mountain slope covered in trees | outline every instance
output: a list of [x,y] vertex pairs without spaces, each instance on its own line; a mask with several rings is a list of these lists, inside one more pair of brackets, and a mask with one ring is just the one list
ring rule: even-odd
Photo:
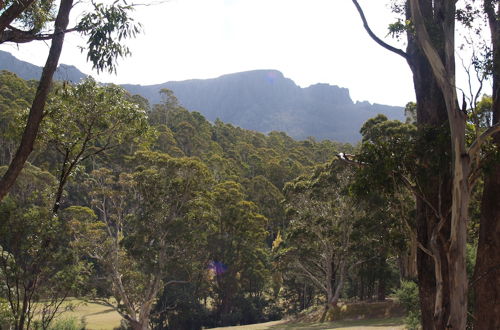
[[[365,102],[353,103],[348,89],[326,84],[317,84],[304,88],[297,86],[291,79],[285,78],[281,72],[274,70],[257,70],[224,75],[217,78],[180,81],[172,81],[160,84],[143,86],[130,84],[123,85],[124,88],[133,94],[138,94],[148,99],[152,105],[161,102],[160,90],[166,88],[172,90],[181,104],[188,109],[198,111],[211,121],[218,119],[246,129],[250,129],[265,133],[272,131],[284,131],[293,138],[304,139],[310,136],[320,140],[327,139],[343,142],[358,142],[361,136],[358,132],[363,122],[380,113],[392,119],[404,120],[403,108]],[[8,53],[0,52],[0,70],[7,70],[15,73],[23,79],[38,79],[42,68],[18,60]],[[60,65],[55,79],[77,82],[86,76],[73,66]]]
[[256,70],[225,75],[213,79],[178,81],[149,86],[131,85],[123,86],[132,93],[142,95],[153,103],[157,103],[161,100],[158,91],[164,88],[172,90],[182,105],[189,109],[197,110],[213,122],[217,118],[244,128],[265,132],[276,130],[285,132],[294,138],[302,139],[312,136],[320,140],[327,139],[344,142],[355,142],[360,139],[359,130],[363,122],[379,113],[384,114],[390,118],[404,120],[403,108],[362,102],[353,103],[348,89],[326,84],[317,84],[304,88],[297,86],[291,79],[285,78],[281,72],[274,70]]

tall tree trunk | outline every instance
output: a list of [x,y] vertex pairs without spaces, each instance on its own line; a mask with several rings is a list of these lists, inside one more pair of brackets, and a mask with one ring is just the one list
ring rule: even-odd
[[[466,114],[459,110],[456,92],[455,65],[455,0],[443,0],[434,2],[434,10],[441,33],[441,40],[433,40],[429,33],[430,28],[424,20],[418,0],[410,0],[412,19],[418,44],[425,55],[430,65],[437,84],[443,95],[446,107],[450,130],[453,178],[452,187],[451,222],[449,240],[446,235],[440,245],[444,245],[448,264],[449,278],[442,278],[444,286],[449,286],[450,301],[446,327],[456,329],[465,329],[467,312],[467,285],[465,254],[467,232],[466,227],[470,194],[469,181],[470,169],[470,157],[465,142],[465,132]],[[431,240],[435,244],[438,240],[441,227],[448,221],[446,213],[439,213],[440,221],[434,230]],[[437,320],[442,321],[442,311],[449,306],[443,304],[439,306],[439,296],[436,296],[435,316],[439,316]],[[434,258],[437,252],[433,248]]]
[[[474,277],[475,305],[474,317],[475,315],[474,329],[500,329],[500,164],[497,160],[485,175],[484,189],[481,204],[481,214],[479,239]],[[484,0],[484,7],[489,21],[493,50],[493,123],[500,123],[500,21],[497,19],[499,8],[495,8],[496,1],[490,0]],[[493,141],[500,151],[500,134],[493,135]]]
[[403,253],[399,258],[400,277],[406,280],[415,280],[417,277],[417,257],[416,259],[418,249],[417,242],[416,232],[412,230],[410,233],[410,239],[409,243],[408,250]]
[[360,275],[359,278],[359,298],[362,302],[365,298],[365,281],[364,276]]
[[379,275],[377,293],[377,300],[380,301],[385,301],[386,297],[385,290],[386,292],[386,271],[387,267],[386,258],[385,256],[380,258],[379,267]]
[[[491,170],[485,181],[485,185],[481,205],[481,214],[479,240],[474,277],[475,307],[474,316],[474,329],[500,329],[500,223],[500,164],[495,164]],[[495,138],[498,147],[500,145],[500,135]]]
[[471,169],[471,159],[476,157],[477,150],[486,137],[486,132],[467,149],[465,143],[465,131],[466,115],[459,110],[456,94],[454,33],[456,10],[456,0],[406,0],[407,20],[411,19],[412,29],[407,32],[408,45],[406,53],[385,43],[374,35],[367,25],[366,20],[356,0],[352,0],[357,7],[368,33],[378,43],[387,49],[404,57],[412,69],[417,102],[417,125],[423,142],[418,150],[417,197],[417,233],[420,247],[417,258],[421,308],[424,329],[465,329],[467,310],[467,283],[465,263],[466,231],[470,193],[469,177]]
[[130,325],[133,330],[148,330],[149,328],[149,320],[146,320],[142,319],[137,321],[136,320],[130,321]]
[[[363,12],[357,0],[352,0],[358,11],[368,34],[380,45],[388,50],[405,58],[412,72],[417,104],[417,127],[419,132],[418,149],[418,171],[415,176],[418,183],[418,192],[416,200],[416,221],[417,237],[420,248],[417,252],[417,262],[422,323],[424,329],[445,329],[445,321],[449,316],[450,292],[447,283],[443,283],[443,279],[447,282],[449,270],[445,237],[449,237],[451,217],[448,212],[451,208],[452,179],[451,174],[451,162],[449,157],[451,153],[446,102],[428,59],[420,46],[413,30],[407,32],[407,48],[405,52],[389,45],[375,35],[369,27]],[[418,0],[425,27],[432,27],[434,40],[444,40],[444,34],[440,13],[435,7],[442,6],[446,0]],[[406,19],[411,20],[413,16],[409,0],[406,3]],[[440,43],[439,55],[445,55],[444,45]]]
[[[422,53],[417,48],[414,42],[409,42],[408,53],[411,57],[413,75],[417,104],[417,124],[421,138],[419,142],[426,151],[425,145],[433,144],[432,148],[426,149],[431,152],[422,152],[419,156],[420,167],[434,169],[436,166],[434,158],[436,154],[445,155],[450,152],[449,139],[444,139],[440,136],[447,133],[442,130],[447,127],[446,105],[432,73],[430,66]],[[448,169],[442,168],[436,171],[426,171],[417,175],[423,193],[417,197],[416,217],[417,239],[424,248],[431,249],[431,240],[433,232],[440,220],[433,210],[440,210],[444,215],[451,205],[451,180],[448,163]],[[444,321],[447,316],[447,311],[442,310],[442,316],[435,320],[436,280],[436,273],[442,278],[448,278],[448,263],[442,241],[438,239],[436,248],[439,267],[436,269],[436,260],[422,249],[417,250],[417,260],[419,291],[423,329],[445,329]],[[441,294],[441,300],[443,305],[449,304],[449,290],[443,286]],[[449,233],[449,221],[441,230],[444,237]]]
[[328,285],[327,298],[323,313],[322,314],[319,321],[322,323],[325,321],[329,311],[333,311],[338,302],[344,284],[347,268],[346,262],[341,259],[339,267],[339,279],[337,283],[336,283],[333,272],[333,261],[329,263],[332,267],[330,275],[331,276],[326,278],[327,282],[331,283],[331,285]]
[[55,23],[55,29],[49,53],[30,111],[25,129],[20,144],[16,153],[6,172],[0,180],[0,201],[4,198],[13,185],[32,151],[38,133],[39,127],[43,117],[43,113],[52,82],[53,75],[57,68],[64,41],[65,31],[68,25],[70,12],[73,4],[73,0],[61,0],[59,9]]

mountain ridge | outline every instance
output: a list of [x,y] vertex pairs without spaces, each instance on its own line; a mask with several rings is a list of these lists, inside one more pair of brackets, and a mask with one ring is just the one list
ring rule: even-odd
[[[360,140],[359,129],[366,120],[381,113],[392,119],[404,120],[404,112],[402,107],[373,104],[366,101],[353,103],[349,93],[349,89],[324,83],[318,83],[303,88],[277,70],[267,69],[226,74],[216,78],[173,81],[150,85],[128,84],[120,85],[133,94],[138,94],[146,98],[153,105],[161,102],[160,90],[164,88],[172,90],[182,106],[192,111],[198,111],[210,121],[218,119],[241,127],[266,133],[274,130],[285,132],[293,138],[302,139],[313,137],[320,140],[326,139],[354,143]],[[9,70],[24,79],[39,79],[42,68],[27,62],[19,60],[9,53],[0,51],[0,70]],[[72,65],[60,64],[54,79],[76,82],[87,76]]]

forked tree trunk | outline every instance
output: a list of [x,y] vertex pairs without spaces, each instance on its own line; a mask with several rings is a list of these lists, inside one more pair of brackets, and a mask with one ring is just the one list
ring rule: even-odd
[[[325,321],[329,311],[333,310],[339,301],[340,295],[344,285],[347,268],[345,259],[340,261],[339,270],[340,275],[338,282],[333,285],[328,285],[327,300],[322,314],[320,317],[319,322],[322,323]],[[333,283],[336,281],[333,277],[333,272],[331,272],[329,277],[326,278],[326,282]]]
[[[466,233],[466,225],[470,195],[469,177],[471,169],[471,158],[477,157],[472,147],[470,151],[465,147],[465,129],[466,115],[459,111],[455,87],[454,31],[456,8],[456,0],[407,0],[407,19],[411,19],[414,29],[407,32],[408,44],[406,53],[386,44],[375,36],[367,25],[366,20],[356,0],[352,0],[358,9],[370,36],[387,49],[406,58],[413,73],[417,104],[417,122],[419,130],[427,136],[422,140],[427,143],[434,142],[432,149],[419,155],[419,167],[427,169],[417,174],[418,179],[417,216],[417,232],[420,245],[418,256],[419,286],[423,329],[465,329],[467,310],[467,282],[465,262]],[[438,156],[451,155],[451,168],[447,160],[438,164],[437,172],[432,170],[433,158],[430,153]],[[446,132],[444,125],[448,120],[450,136],[448,144],[439,137]],[[437,140],[429,139],[429,134],[433,129]],[[427,33],[432,30],[432,37]],[[430,147],[424,143],[422,147]]]
[[134,321],[129,321],[130,323],[131,328],[134,330],[148,330],[149,328],[149,319],[143,319],[139,321],[132,320]]
[[[417,41],[429,62],[438,85],[445,101],[450,129],[452,153],[452,167],[453,173],[451,216],[451,223],[449,240],[445,237],[444,242],[449,269],[449,278],[442,278],[449,287],[450,302],[446,328],[465,329],[467,313],[467,290],[468,286],[466,272],[465,252],[467,231],[466,225],[470,195],[469,181],[470,167],[470,159],[465,142],[465,131],[466,115],[459,110],[456,93],[455,64],[454,56],[455,48],[454,44],[455,32],[455,0],[444,0],[433,4],[439,12],[443,38],[440,42],[440,52],[435,46],[428,32],[420,7],[418,0],[410,0],[410,5]],[[443,304],[438,306],[439,302],[436,298],[435,314],[448,307]],[[447,220],[444,216],[438,225],[438,232]]]
[[[432,70],[425,56],[419,48],[414,37],[410,35],[407,50],[409,57],[409,64],[412,71],[417,104],[417,126],[420,132],[422,147],[432,142],[434,147],[427,152],[419,154],[420,166],[424,168],[434,168],[435,154],[446,155],[450,150],[449,140],[442,139],[439,135],[446,134],[447,118],[446,106],[441,92],[433,75]],[[417,174],[422,193],[416,197],[416,218],[417,240],[424,247],[430,250],[433,231],[441,220],[434,210],[446,214],[451,205],[451,177],[449,173],[449,168],[441,168],[437,171],[429,171]],[[424,329],[445,329],[444,321],[449,311],[441,309],[439,315],[435,315],[437,286],[437,278],[448,278],[448,262],[442,242],[437,239],[435,248],[438,253],[433,257],[421,249],[417,249],[417,262],[420,304],[422,319],[422,325]],[[449,291],[446,286],[442,286],[440,302],[444,305],[449,305]],[[449,222],[446,222],[441,229],[441,234],[446,237],[449,233]],[[435,142],[443,140],[447,142]]]
[[[35,2],[35,0],[21,0],[19,1],[15,1],[1,14],[0,19],[0,40],[2,40],[3,32],[4,34],[5,29],[9,27],[13,21],[19,17],[29,6]],[[0,3],[4,7],[4,3],[2,0]]]
[[[445,321],[449,315],[450,293],[447,283],[443,283],[440,279],[448,279],[449,268],[446,256],[446,242],[441,238],[449,236],[450,230],[449,212],[451,205],[451,191],[452,183],[450,162],[447,158],[451,150],[447,131],[448,121],[446,104],[431,67],[426,57],[416,39],[413,31],[408,31],[407,36],[408,44],[405,52],[387,44],[377,37],[371,30],[357,1],[352,0],[359,12],[365,28],[370,36],[380,45],[388,50],[405,58],[412,72],[417,104],[417,127],[419,131],[418,166],[422,170],[416,173],[419,191],[416,200],[416,225],[418,242],[420,247],[417,252],[417,261],[420,303],[422,315],[422,325],[424,329],[445,329]],[[445,1],[421,0],[419,2],[426,24],[433,27],[436,39],[440,39],[443,35],[443,31],[434,12],[434,6]],[[412,13],[407,2],[406,20],[411,20]],[[440,222],[443,223],[439,231],[435,230]],[[436,158],[441,158],[440,163],[436,165]],[[430,252],[431,248],[435,251],[434,255]],[[447,221],[441,222],[444,217]]]

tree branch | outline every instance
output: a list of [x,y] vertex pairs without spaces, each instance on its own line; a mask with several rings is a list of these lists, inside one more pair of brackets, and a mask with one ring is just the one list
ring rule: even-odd
[[308,277],[322,289],[326,292],[328,291],[325,285],[319,280],[310,272],[308,271],[306,267],[305,268],[301,262],[297,260],[296,263],[299,267],[305,274]]
[[32,104],[25,129],[18,149],[14,157],[7,170],[0,180],[0,201],[3,199],[13,185],[33,149],[34,143],[39,131],[39,127],[43,117],[43,113],[48,95],[51,85],[53,76],[57,68],[64,41],[64,33],[57,33],[60,31],[65,31],[69,22],[69,17],[73,4],[73,0],[61,0],[61,2],[55,23],[55,35],[52,42],[48,57],[42,73],[35,97]]
[[190,283],[190,281],[176,280],[171,280],[167,282],[166,282],[164,286],[168,286],[172,284],[185,284]]
[[483,143],[491,136],[496,133],[500,132],[500,123],[498,123],[490,127],[474,140],[474,141],[469,148],[468,151],[469,156],[471,160],[476,158]]
[[35,2],[35,0],[20,0],[18,1],[14,1],[12,5],[1,14],[0,19],[0,40],[3,35],[4,31],[14,20],[20,16],[22,12],[28,8],[31,4]]
[[[52,40],[57,34],[58,33],[49,33],[41,34],[37,34],[32,31],[26,31],[18,29],[10,25],[0,36],[0,44],[7,42],[22,43],[28,43],[34,41]],[[73,28],[69,29],[59,32],[65,34],[71,32],[77,31],[77,28]]]
[[401,56],[405,59],[408,60],[409,58],[407,54],[407,53],[400,49],[394,47],[386,43],[373,33],[373,32],[369,26],[363,11],[357,0],[352,0],[352,1],[356,8],[363,22],[363,25],[369,36],[382,47],[396,54]]
[[348,158],[353,158],[356,156],[352,155],[347,155],[343,153],[340,153],[336,155],[338,159],[350,165],[352,165],[360,167],[367,165],[367,164],[351,159]]

